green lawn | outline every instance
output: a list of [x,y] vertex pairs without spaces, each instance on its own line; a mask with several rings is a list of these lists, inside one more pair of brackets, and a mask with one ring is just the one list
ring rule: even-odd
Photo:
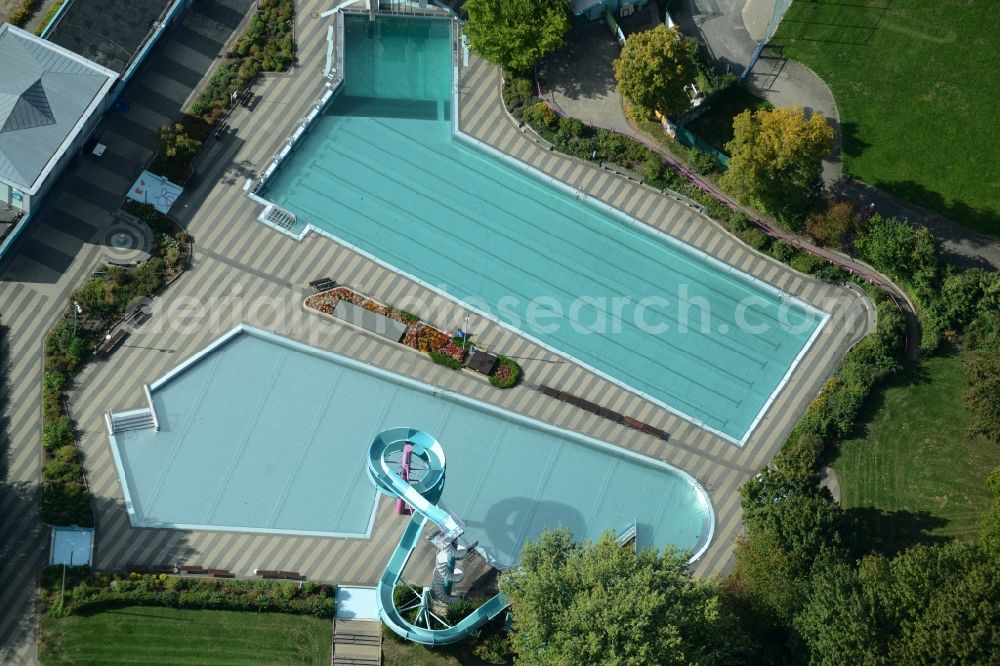
[[990,505],[991,497],[984,484],[989,471],[1000,464],[1000,448],[980,438],[968,438],[964,431],[969,417],[962,398],[967,384],[960,356],[956,354],[926,358],[914,374],[876,393],[866,406],[865,437],[842,442],[832,464],[841,481],[844,507],[874,507],[891,513],[879,521],[879,527],[871,531],[887,530],[895,532],[877,535],[893,545],[907,545],[907,541],[920,540],[918,532],[925,530],[933,537],[971,538],[975,533],[978,516]]
[[179,610],[167,608],[130,606],[88,615],[75,615],[57,619],[44,615],[41,626],[40,657],[44,664],[215,664],[310,664],[329,666],[331,659],[332,621],[311,617],[276,614],[203,610]]
[[831,87],[837,103],[842,125],[844,165],[847,172],[862,180],[985,233],[1000,237],[1000,181],[995,172],[1000,156],[1000,124],[997,120],[996,101],[1000,96],[1000,78],[995,70],[1000,42],[997,0],[942,1],[938,0],[794,0],[771,44],[783,48],[783,54],[810,67]]
[[734,87],[712,103],[709,109],[705,113],[686,125],[689,130],[721,152],[729,154],[724,145],[733,139],[733,118],[746,110],[754,110],[771,108],[770,104],[765,100],[751,93],[744,86],[740,85]]

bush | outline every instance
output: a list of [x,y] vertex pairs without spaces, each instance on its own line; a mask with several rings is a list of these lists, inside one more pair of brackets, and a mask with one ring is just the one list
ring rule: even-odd
[[294,62],[293,26],[294,0],[263,0],[259,5],[259,11],[254,15],[246,32],[235,42],[229,55],[232,59],[221,64],[210,79],[208,85],[191,108],[192,114],[202,117],[209,125],[216,124],[232,103],[232,93],[247,89],[261,71],[284,71]]
[[462,362],[450,354],[437,350],[431,350],[428,353],[432,360],[436,363],[455,370],[460,370],[463,366]]
[[795,255],[791,260],[790,264],[792,268],[800,272],[808,274],[816,274],[822,269],[829,265],[828,261],[819,256],[803,252]]
[[548,104],[543,101],[539,101],[524,110],[524,116],[525,120],[532,123],[538,123],[550,129],[558,125],[559,117],[551,108]]
[[472,613],[475,609],[475,605],[464,599],[458,599],[448,604],[447,608],[446,619],[450,624],[455,625]]
[[715,157],[707,152],[699,149],[694,149],[691,164],[696,173],[703,175],[710,174],[719,171],[719,165]]
[[78,481],[62,481],[50,482],[45,485],[42,498],[41,517],[42,522],[51,525],[76,525],[84,527],[93,527],[94,521],[90,502],[91,496],[84,484],[81,476]]
[[773,258],[784,263],[790,263],[798,252],[799,251],[786,241],[782,240],[775,240],[771,246],[770,253]]
[[848,236],[857,227],[857,217],[853,206],[847,202],[831,201],[825,210],[808,216],[805,223],[806,232],[821,244],[839,249],[844,247],[844,243]]
[[509,641],[505,635],[499,632],[495,632],[487,635],[473,645],[472,650],[473,654],[478,658],[483,661],[490,664],[506,664],[513,661],[513,650]]
[[771,242],[771,238],[759,228],[755,227],[750,227],[738,234],[738,235],[743,242],[757,250],[766,252],[770,246]]
[[6,17],[6,21],[16,26],[21,27],[29,20],[31,16],[36,10],[42,0],[22,0],[19,6]]
[[162,574],[131,574],[127,575],[92,573],[88,567],[67,568],[66,588],[73,591],[68,594],[62,609],[54,607],[60,595],[62,567],[47,567],[42,574],[39,597],[43,607],[48,612],[56,615],[87,612],[128,605],[164,606],[178,608],[290,613],[325,618],[333,617],[335,587],[327,585],[306,584],[298,588],[297,584],[266,581],[223,581],[169,576]]
[[52,421],[48,422],[43,426],[42,441],[46,449],[54,450],[74,442],[73,428],[68,417],[62,416]]
[[516,362],[511,359],[504,356],[498,356],[496,364],[489,378],[491,384],[498,388],[504,389],[512,387],[518,383],[522,373],[521,369]]

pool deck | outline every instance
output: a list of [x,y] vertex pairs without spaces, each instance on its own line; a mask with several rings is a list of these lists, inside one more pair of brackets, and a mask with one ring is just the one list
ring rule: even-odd
[[[154,330],[169,309],[194,300],[203,303],[229,295],[245,301],[244,319],[262,328],[557,425],[672,464],[696,477],[711,495],[717,517],[715,540],[694,569],[700,576],[729,569],[733,544],[742,529],[737,488],[775,455],[790,428],[846,351],[871,325],[863,302],[849,290],[816,281],[753,251],[683,205],[584,162],[542,150],[514,127],[500,105],[497,69],[474,59],[461,77],[462,129],[480,140],[530,164],[820,308],[832,297],[840,306],[744,448],[740,448],[492,323],[473,318],[469,325],[490,348],[518,359],[526,371],[526,384],[502,393],[475,376],[441,368],[422,355],[321,317],[306,315],[300,305],[310,280],[327,275],[386,303],[422,302],[431,322],[454,327],[466,316],[461,307],[327,239],[311,233],[300,243],[255,221],[260,209],[242,191],[245,179],[263,168],[282,146],[320,92],[327,23],[309,15],[330,8],[326,0],[299,2],[296,22],[299,64],[289,75],[268,76],[255,89],[262,99],[254,110],[238,109],[231,119],[233,133],[220,142],[211,141],[199,163],[200,184],[180,199],[174,211],[195,238],[194,267],[153,304],[154,317],[108,359],[87,364],[68,400],[77,423],[97,518],[95,568],[119,569],[130,563],[158,564],[187,562],[249,575],[254,568],[296,570],[314,579],[370,586],[378,577],[405,524],[383,499],[371,541],[132,528],[129,524],[103,421],[103,411],[144,405],[142,384],[163,375],[236,323],[226,318],[219,326],[190,326],[187,331]],[[13,467],[24,470],[38,455],[40,358],[39,339],[63,305],[65,296],[89,274],[100,248],[76,254],[55,283],[7,282],[0,294],[0,310],[14,334],[5,350],[11,359],[10,458]],[[668,443],[538,394],[538,383],[564,389],[670,432]],[[37,502],[37,485],[25,482],[18,501]],[[21,595],[25,587],[11,584],[0,596]],[[9,551],[12,558],[38,559]]]

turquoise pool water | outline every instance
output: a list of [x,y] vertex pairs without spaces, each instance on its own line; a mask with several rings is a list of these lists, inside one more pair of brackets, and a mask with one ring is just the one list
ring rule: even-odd
[[[452,136],[450,94],[452,76],[450,30],[447,21],[383,18],[373,23],[346,17],[345,84],[340,94],[267,187],[265,196],[296,213],[300,219],[496,317],[513,327],[736,441],[742,441],[822,321],[820,314],[794,302],[782,302],[777,293],[615,215],[591,205]],[[351,276],[333,276],[349,284]],[[434,322],[449,327],[461,322]]]
[[387,373],[335,354],[323,352],[256,329],[247,329],[223,340],[168,379],[152,384],[151,394],[161,428],[115,433],[111,442],[133,524],[145,527],[173,527],[361,537],[369,533],[376,494],[364,468],[373,436],[388,428],[404,425],[432,432],[446,450],[448,480],[441,503],[466,523],[468,537],[478,541],[501,567],[514,564],[524,540],[538,536],[544,527],[570,527],[578,537],[596,539],[606,529],[624,530],[637,521],[640,545],[661,547],[672,544],[695,552],[708,543],[713,527],[712,509],[705,494],[690,477],[674,469],[597,442]]

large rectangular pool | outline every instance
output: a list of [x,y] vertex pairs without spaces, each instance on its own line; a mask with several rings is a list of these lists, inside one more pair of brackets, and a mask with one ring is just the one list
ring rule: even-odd
[[578,198],[452,134],[452,53],[449,21],[384,17],[374,21],[348,16],[346,20],[345,79],[340,93],[266,189],[265,196],[295,213],[301,220],[454,297],[735,442],[742,443],[825,319],[821,313],[630,219]]

